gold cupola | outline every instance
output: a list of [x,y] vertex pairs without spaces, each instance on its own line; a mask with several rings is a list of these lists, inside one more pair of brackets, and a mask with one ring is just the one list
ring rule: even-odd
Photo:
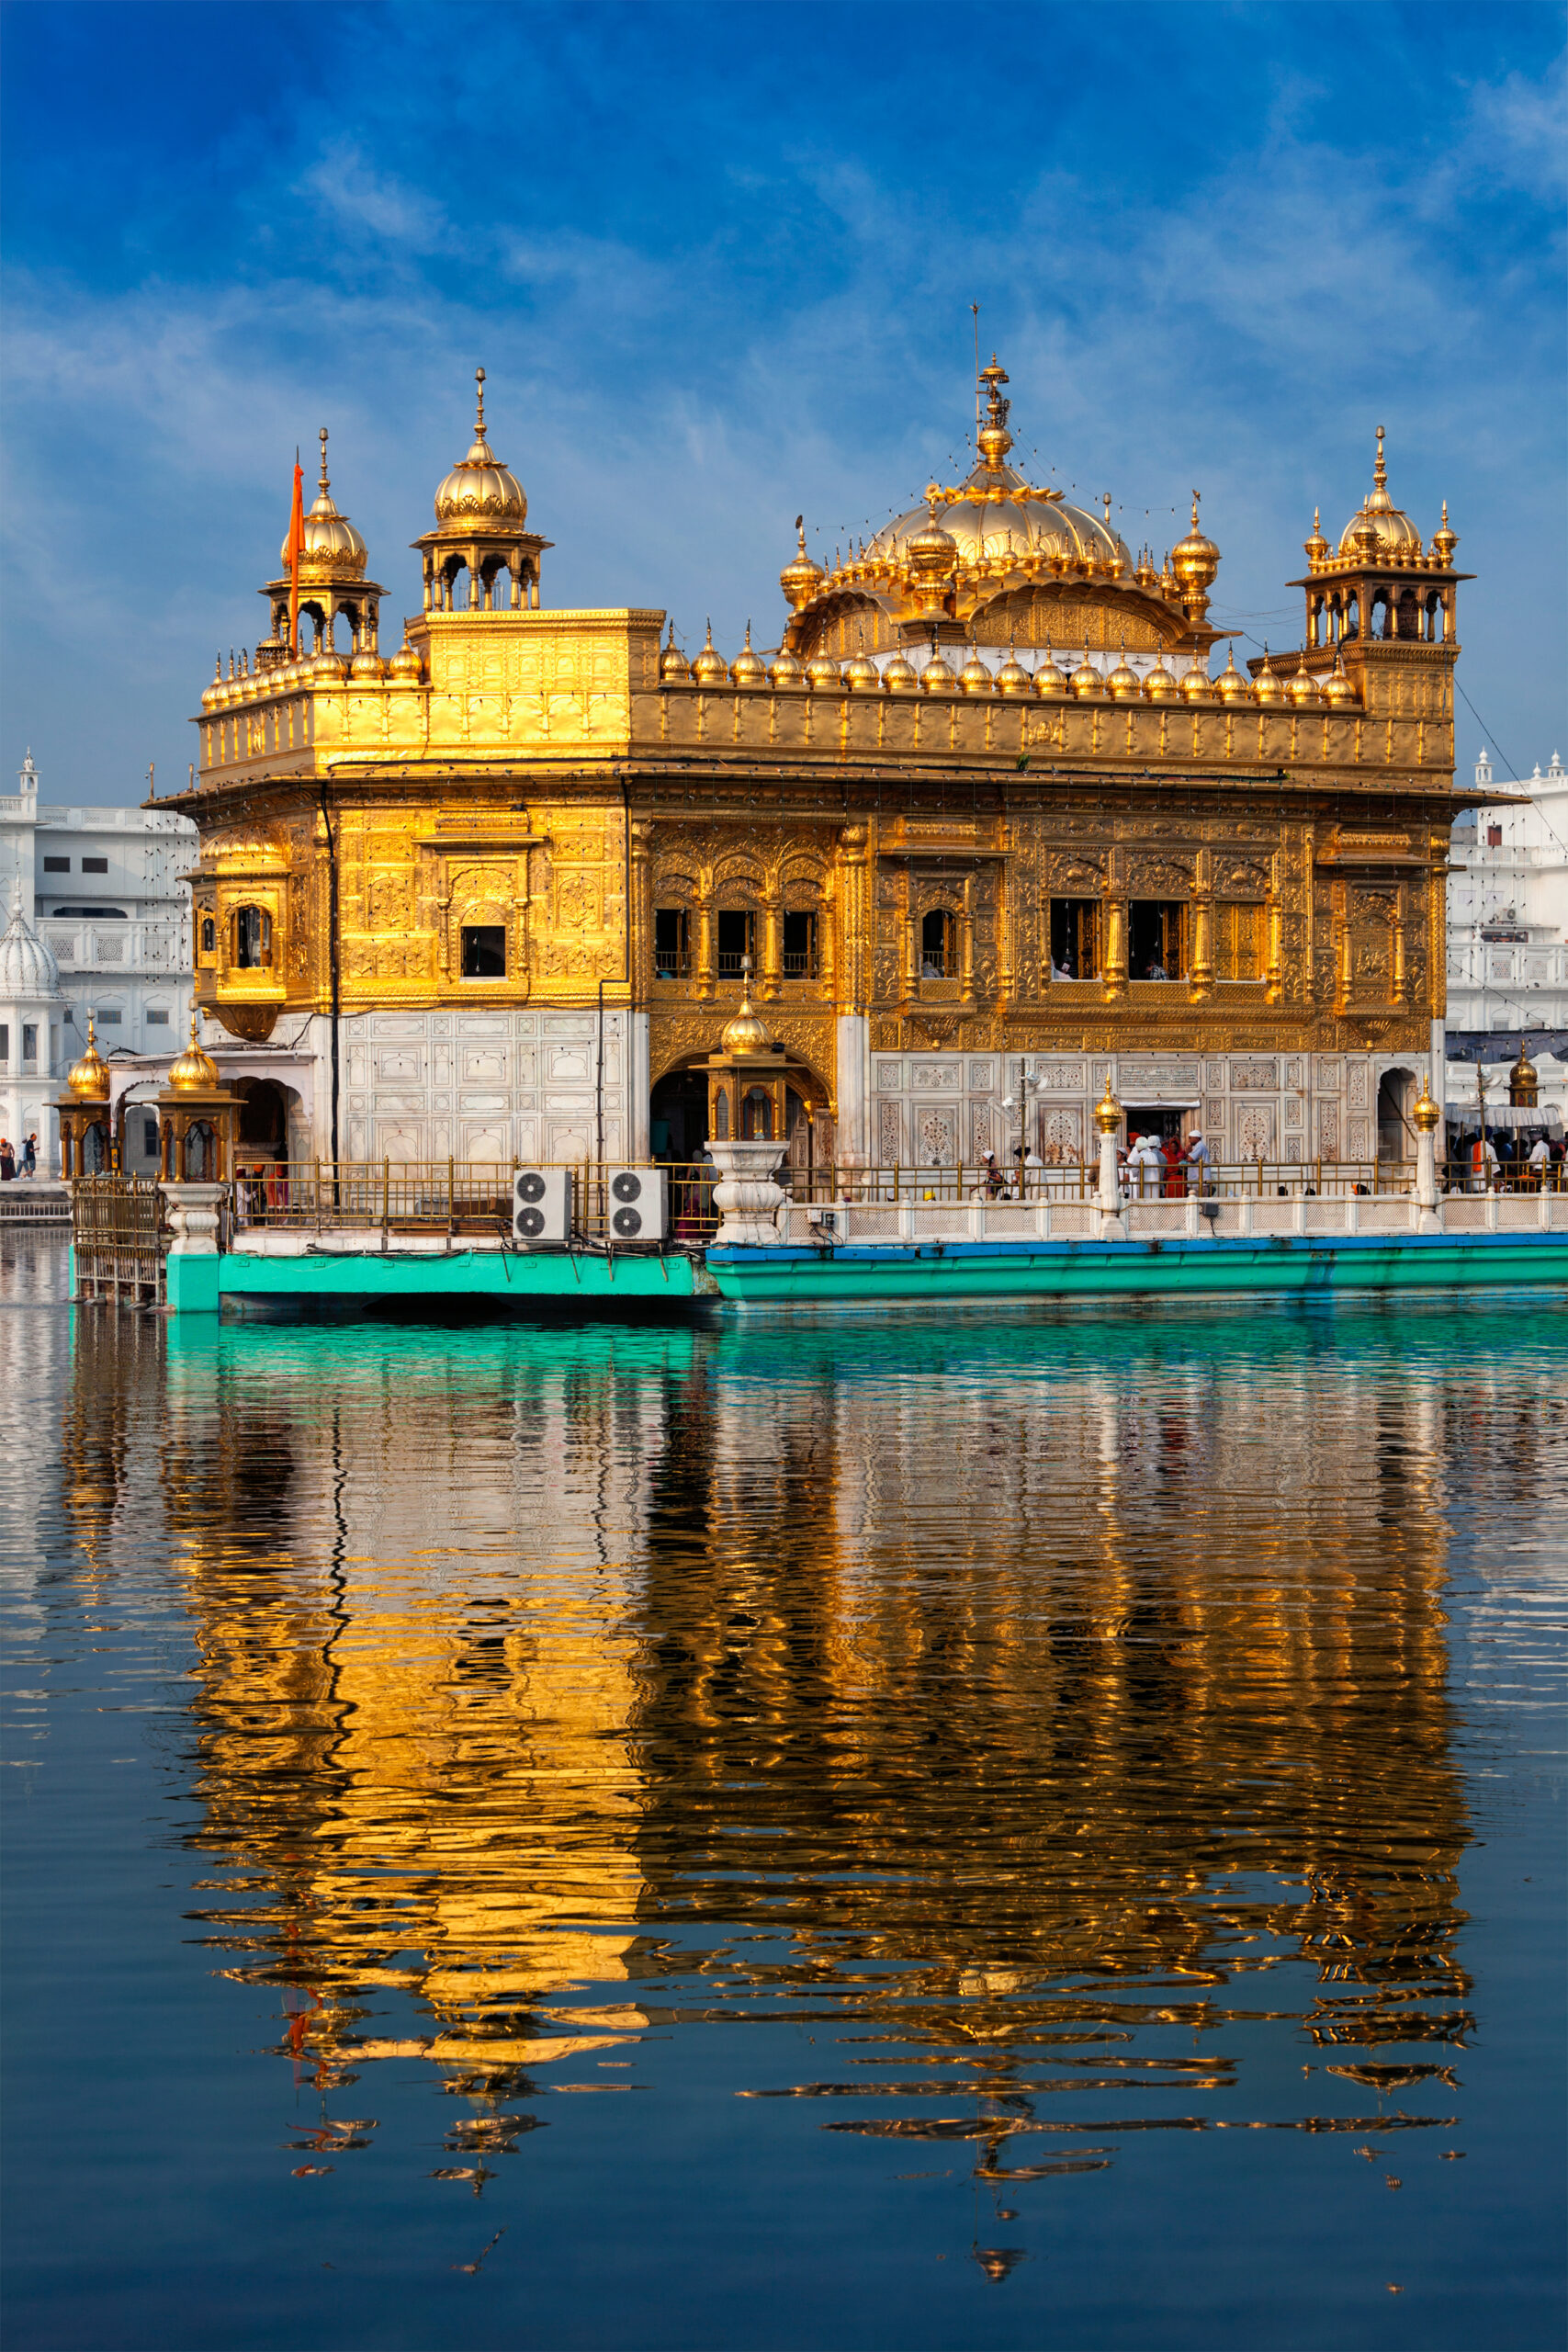
[[[347,622],[351,642],[348,659],[377,652],[379,603],[385,589],[367,577],[367,549],[363,537],[333,499],[328,469],[328,428],[321,427],[318,495],[304,515],[304,538],[299,564],[298,605],[301,622],[310,622],[316,658],[333,651],[335,621],[341,613]],[[261,592],[269,600],[272,637],[256,649],[256,692],[266,693],[297,684],[310,674],[309,653],[301,674],[289,634],[292,583],[288,571],[289,551],[287,537],[279,553],[285,572]],[[252,698],[245,685],[222,699]]]
[[67,1085],[72,1094],[83,1102],[106,1102],[109,1094],[110,1080],[107,1066],[97,1051],[93,1016],[89,1012],[87,1024],[87,1039],[85,1051],[68,1071]]
[[1511,1107],[1539,1108],[1539,1081],[1537,1069],[1529,1057],[1527,1039],[1521,1041],[1520,1055],[1508,1072],[1509,1102]]
[[733,683],[739,688],[754,690],[765,687],[768,682],[767,664],[752,648],[750,624],[748,618],[743,647],[731,668],[730,674]]
[[1331,552],[1329,544],[1321,530],[1321,508],[1314,507],[1313,532],[1303,545],[1311,569],[1316,570],[1327,560]]
[[1230,649],[1226,668],[1214,683],[1222,703],[1230,706],[1251,703],[1255,698],[1253,684],[1235,667],[1234,646]]
[[177,1092],[209,1092],[218,1085],[220,1073],[216,1062],[199,1045],[197,1035],[197,1013],[192,1012],[188,1043],[169,1068],[166,1087]]
[[1387,470],[1384,455],[1385,428],[1377,426],[1377,451],[1374,468],[1374,487],[1342,533],[1339,553],[1363,562],[1377,557],[1383,560],[1419,557],[1424,553],[1422,537],[1408,516],[1394,506],[1387,490]]
[[705,642],[698,653],[693,665],[693,675],[697,684],[711,689],[728,685],[729,682],[729,669],[725,658],[713,644],[710,618],[707,624]]
[[1114,701],[1124,703],[1137,701],[1143,697],[1143,684],[1137,673],[1127,662],[1123,642],[1118,662],[1106,680],[1108,691]]
[[1434,534],[1431,545],[1431,552],[1434,559],[1445,568],[1451,568],[1453,555],[1459,542],[1459,536],[1450,529],[1446,498],[1442,503],[1440,528]]
[[1266,643],[1263,658],[1255,681],[1255,691],[1258,703],[1264,707],[1279,707],[1284,705],[1287,697],[1285,685],[1272,667]]
[[795,518],[797,536],[797,553],[780,573],[780,585],[792,608],[797,608],[818,592],[823,581],[823,571],[807,552],[804,527],[804,515]]
[[1190,619],[1201,620],[1207,612],[1208,592],[1216,575],[1221,554],[1216,545],[1201,529],[1199,516],[1200,493],[1194,490],[1190,532],[1171,549],[1170,563],[1179,584],[1183,607]]
[[474,438],[467,454],[454,465],[438,486],[434,501],[436,527],[412,543],[423,557],[425,612],[478,614],[534,609],[539,605],[540,558],[551,543],[526,528],[528,503],[523,486],[487,442],[484,413],[485,370],[476,369],[477,413]]

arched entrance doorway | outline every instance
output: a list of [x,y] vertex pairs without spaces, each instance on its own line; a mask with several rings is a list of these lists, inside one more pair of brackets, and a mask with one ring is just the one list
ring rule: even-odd
[[234,1081],[234,1091],[241,1102],[238,1140],[240,1157],[252,1165],[260,1160],[285,1161],[288,1158],[288,1105],[284,1090],[275,1080],[244,1076]]
[[[696,1161],[709,1140],[706,1057],[693,1059],[670,1071],[656,1082],[650,1095],[649,1125],[651,1158],[671,1165]],[[811,1069],[792,1060],[787,1072],[785,1168],[801,1172],[815,1172],[833,1164],[834,1128],[828,1090]]]
[[1416,1158],[1416,1135],[1410,1114],[1417,1091],[1416,1074],[1405,1068],[1387,1070],[1380,1080],[1378,1093],[1378,1159],[1385,1160],[1401,1160]]

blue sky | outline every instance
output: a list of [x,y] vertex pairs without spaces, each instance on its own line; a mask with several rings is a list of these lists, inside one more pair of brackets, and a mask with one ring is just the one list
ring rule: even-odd
[[[1568,739],[1564,709],[1563,15],[1554,5],[1380,5],[919,6],[303,5],[12,4],[4,8],[5,763],[31,742],[51,799],[135,799],[152,758],[162,784],[183,776],[213,654],[264,633],[260,583],[276,573],[294,448],[331,427],[334,494],[367,537],[389,651],[420,596],[412,540],[470,428],[472,368],[487,368],[491,443],[525,482],[546,557],[547,602],[667,606],[687,641],[775,641],[784,615],[775,582],[800,508],[830,549],[963,462],[973,413],[970,301],[1010,374],[1014,428],[1030,471],[1114,502],[1124,536],[1163,548],[1194,484],[1223,554],[1214,618],[1280,646],[1301,642],[1300,550],[1316,503],[1336,536],[1370,484],[1375,425],[1388,425],[1391,489],[1428,536],[1446,495],[1461,543],[1461,680],[1506,759],[1527,770]],[[1460,759],[1473,761],[1483,729],[1461,705]]]

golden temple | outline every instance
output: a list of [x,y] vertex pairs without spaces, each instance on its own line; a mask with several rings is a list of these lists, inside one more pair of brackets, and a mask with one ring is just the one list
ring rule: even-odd
[[1429,542],[1391,500],[1380,427],[1373,488],[1332,547],[1315,519],[1306,547],[1303,647],[1215,670],[1210,597],[1222,557],[1199,519],[1158,563],[1096,514],[1014,470],[1005,370],[982,370],[975,468],[825,568],[798,548],[780,576],[786,609],[776,650],[681,650],[659,609],[549,609],[525,490],[488,441],[482,369],[474,442],[439,485],[434,527],[419,537],[423,603],[387,659],[365,540],[333,502],[325,453],[298,578],[301,650],[289,640],[289,579],[266,586],[271,634],[202,696],[199,777],[177,803],[201,829],[195,913],[197,997],[281,1086],[289,1156],[392,1160],[690,1157],[705,1136],[702,1069],[739,1002],[745,958],[819,1161],[964,1163],[1013,1140],[1002,1097],[1029,1073],[1039,1126],[1022,1140],[1053,1158],[1092,1149],[1091,1109],[1107,1082],[1143,1125],[1201,1126],[1219,1158],[1401,1158],[1422,1069],[1442,1076],[1444,878],[1454,797],[1452,711],[1459,574],[1447,512]]

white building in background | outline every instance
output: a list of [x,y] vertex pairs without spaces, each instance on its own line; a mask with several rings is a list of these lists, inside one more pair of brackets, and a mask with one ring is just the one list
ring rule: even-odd
[[[1568,1027],[1568,772],[1556,752],[1547,771],[1538,768],[1522,789],[1531,796],[1527,804],[1482,807],[1454,830],[1448,885],[1448,1030],[1461,1034],[1499,1030],[1512,1033]],[[1494,785],[1493,769],[1484,750],[1475,767],[1476,788],[1484,791]]]
[[[1506,1074],[1526,1042],[1539,1075],[1540,1104],[1568,1117],[1568,771],[1554,751],[1550,766],[1509,791],[1529,794],[1529,801],[1483,806],[1453,830],[1447,901],[1448,994],[1446,1029],[1451,1046],[1445,1087],[1451,1113],[1479,1112],[1478,1068],[1489,1107],[1507,1102]],[[1493,786],[1494,771],[1484,749],[1473,771],[1478,790]]]
[[[154,808],[42,804],[30,751],[20,772],[18,793],[0,797],[0,907],[11,910],[0,963],[0,986],[53,973],[53,993],[0,1001],[0,1023],[6,1031],[1,1132],[17,1144],[27,1132],[38,1132],[40,1173],[58,1170],[58,1132],[52,1110],[66,1071],[85,1048],[88,1011],[95,1016],[98,1047],[112,1068],[116,1055],[175,1055],[187,1032],[192,1001],[192,914],[186,874],[197,860],[197,830],[187,819]],[[147,1159],[144,1136],[127,1132],[127,1165],[140,1169]]]

